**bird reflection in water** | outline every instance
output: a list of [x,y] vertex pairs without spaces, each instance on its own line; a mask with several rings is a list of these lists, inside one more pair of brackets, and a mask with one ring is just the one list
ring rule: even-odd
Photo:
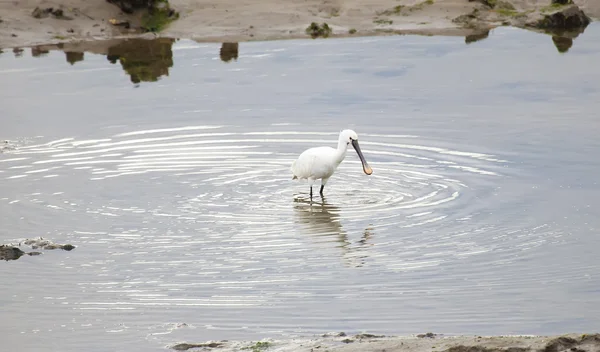
[[362,231],[360,239],[352,241],[353,234],[346,231],[342,225],[339,207],[332,204],[328,203],[325,197],[321,197],[321,202],[313,200],[301,194],[297,194],[294,198],[294,212],[301,232],[311,236],[320,243],[329,243],[334,242],[342,251],[342,256],[346,265],[350,266],[359,267],[363,266],[367,257],[366,246],[373,246],[370,242],[373,236],[373,228],[367,228]]

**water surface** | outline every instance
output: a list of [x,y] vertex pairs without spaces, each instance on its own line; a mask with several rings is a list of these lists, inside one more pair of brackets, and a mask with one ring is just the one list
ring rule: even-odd
[[[38,236],[78,246],[72,252],[54,251],[0,264],[3,281],[1,334],[8,349],[47,351],[159,350],[179,340],[240,339],[306,335],[333,331],[408,334],[430,331],[448,334],[547,334],[590,331],[600,325],[597,257],[600,189],[598,185],[600,111],[599,26],[591,25],[565,54],[559,53],[548,36],[507,28],[494,29],[487,39],[466,45],[463,38],[414,36],[242,43],[222,61],[218,54],[222,45],[177,41],[156,56],[154,70],[122,64],[128,50],[82,56],[54,51],[35,57],[0,54],[1,136],[18,147],[0,154],[0,242],[7,243]],[[342,128],[354,128],[374,175],[363,174],[357,157],[352,151],[326,186],[325,197],[310,205],[307,185],[292,181],[288,165],[307,146],[334,145]]]

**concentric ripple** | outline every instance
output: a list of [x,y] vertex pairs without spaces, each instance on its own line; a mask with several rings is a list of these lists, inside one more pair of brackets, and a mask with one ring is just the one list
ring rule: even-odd
[[[337,133],[284,131],[272,132],[239,132],[223,126],[189,126],[182,127],[126,132],[102,139],[86,140],[67,138],[21,148],[0,161],[5,165],[3,177],[8,180],[24,178],[35,179],[57,177],[77,171],[90,180],[101,182],[127,177],[143,180],[171,177],[195,191],[179,199],[169,215],[178,218],[251,225],[279,225],[282,220],[271,215],[289,212],[291,198],[296,198],[296,210],[310,211],[307,183],[292,181],[289,166],[296,156],[304,149],[312,146],[327,145],[336,146]],[[326,187],[324,201],[317,197],[316,202],[335,205],[346,221],[369,221],[372,228],[392,226],[411,227],[443,220],[450,212],[438,210],[451,208],[469,187],[463,175],[476,174],[480,177],[498,177],[498,165],[504,162],[489,155],[420,145],[411,142],[418,140],[416,136],[361,133],[360,138],[364,153],[375,171],[371,177],[362,173],[358,159],[352,150]]]
[[[431,296],[453,294],[461,298],[473,288],[467,284],[458,290],[450,280],[477,280],[477,285],[495,286],[507,266],[513,266],[533,249],[561,238],[543,225],[533,228],[485,219],[491,203],[498,210],[497,200],[492,197],[509,162],[484,153],[444,148],[419,136],[360,132],[361,147],[374,172],[371,176],[364,175],[358,158],[352,149],[326,186],[324,199],[316,194],[311,203],[307,184],[292,180],[290,164],[306,147],[337,144],[337,133],[286,130],[272,131],[252,131],[234,126],[189,126],[125,132],[93,139],[65,138],[35,145],[22,146],[1,156],[0,167],[4,185],[15,184],[32,192],[0,198],[0,205],[20,231],[50,229],[40,236],[69,232],[58,239],[78,244],[78,252],[85,256],[95,249],[94,261],[79,264],[85,273],[70,290],[98,293],[88,299],[68,291],[72,307],[87,316],[98,310],[117,312],[139,310],[163,316],[194,309],[216,317],[208,321],[190,321],[224,331],[252,326],[253,316],[271,319],[270,328],[252,331],[295,331],[282,317],[293,305],[312,321],[322,321],[321,331],[339,311],[328,308],[333,302],[350,300],[369,309],[353,313],[362,323],[364,315],[381,317],[381,321],[395,321],[383,307],[399,305],[393,292],[418,305],[425,287]],[[353,276],[340,268],[363,268],[363,275]],[[256,312],[239,321],[239,309]],[[438,310],[450,313],[456,307],[442,305]],[[275,130],[291,126],[270,126]]]

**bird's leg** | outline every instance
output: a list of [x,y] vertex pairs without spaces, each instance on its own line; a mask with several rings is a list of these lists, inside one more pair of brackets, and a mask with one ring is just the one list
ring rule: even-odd
[[319,191],[320,194],[322,198],[323,196],[324,185],[321,185],[320,189],[320,193]]
[[310,186],[310,199],[312,200],[313,195],[312,186]]

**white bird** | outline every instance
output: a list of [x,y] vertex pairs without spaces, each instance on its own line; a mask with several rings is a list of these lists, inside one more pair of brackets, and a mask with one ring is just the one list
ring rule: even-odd
[[320,195],[323,196],[323,189],[328,180],[333,174],[339,165],[344,160],[349,145],[351,144],[356,151],[362,163],[363,170],[367,175],[371,175],[373,171],[366,161],[359,146],[357,134],[352,130],[347,129],[340,132],[339,136],[337,149],[329,147],[316,147],[307,149],[292,163],[291,168],[293,175],[293,180],[298,179],[307,179],[310,187],[310,196],[312,200],[312,187],[316,180],[321,179]]

